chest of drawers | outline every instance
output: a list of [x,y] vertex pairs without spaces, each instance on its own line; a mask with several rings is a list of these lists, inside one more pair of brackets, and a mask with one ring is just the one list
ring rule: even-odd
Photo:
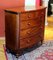
[[18,52],[21,51],[23,49],[31,47],[34,45],[39,44],[37,43],[41,42],[41,45],[44,39],[44,32],[45,18],[45,9],[47,8],[41,8],[33,10],[33,9],[28,11],[27,9],[27,11],[23,9],[23,8],[19,10],[19,8],[17,9],[9,9],[5,10],[5,29],[6,43],[6,48],[16,53],[20,53]]

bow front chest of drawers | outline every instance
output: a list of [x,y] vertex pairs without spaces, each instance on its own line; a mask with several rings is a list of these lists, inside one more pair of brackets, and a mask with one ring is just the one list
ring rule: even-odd
[[41,42],[41,45],[44,39],[44,32],[45,18],[45,12],[46,8],[44,7],[36,7],[38,8],[34,7],[33,8],[31,7],[25,7],[27,8],[23,7],[17,7],[19,8],[15,8],[7,9],[5,11],[5,29],[6,43],[6,48],[12,51],[13,52],[17,53],[17,54],[21,52],[22,50],[23,49],[31,47],[34,45],[40,44],[38,43]]

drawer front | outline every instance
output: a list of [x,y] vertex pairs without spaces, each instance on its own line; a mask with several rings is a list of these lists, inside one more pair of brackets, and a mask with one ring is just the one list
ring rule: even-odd
[[44,39],[44,30],[43,26],[40,30],[39,34],[42,39]]
[[32,36],[36,34],[39,34],[39,30],[40,30],[38,26],[38,28],[36,27],[28,29],[24,30],[21,30],[20,33],[20,39],[26,38]]
[[33,44],[37,44],[41,39],[39,35],[35,35],[29,38],[23,39],[20,40],[20,48],[25,48],[35,45]]
[[40,26],[40,21],[36,20],[31,20],[27,21],[24,21],[20,22],[20,29],[25,29],[30,28],[36,26]]
[[40,16],[41,15],[45,15],[45,10],[43,9],[39,11]]
[[33,12],[28,12],[26,13],[21,13],[20,16],[20,20],[25,20],[34,19],[35,17],[35,13]]

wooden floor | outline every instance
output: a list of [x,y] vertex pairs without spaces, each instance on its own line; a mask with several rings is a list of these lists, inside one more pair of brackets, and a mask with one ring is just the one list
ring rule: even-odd
[[[48,17],[48,24],[49,25],[45,26],[44,38],[44,41],[53,40],[53,17]],[[5,44],[5,40],[0,40],[0,60],[6,60],[5,53],[4,54],[3,44]]]
[[51,17],[48,17],[48,24],[49,25],[45,26],[44,38],[45,41],[52,40],[53,40],[53,16],[49,16]]
[[5,43],[4,40],[0,40],[0,60],[6,60],[6,57],[4,51],[3,44]]

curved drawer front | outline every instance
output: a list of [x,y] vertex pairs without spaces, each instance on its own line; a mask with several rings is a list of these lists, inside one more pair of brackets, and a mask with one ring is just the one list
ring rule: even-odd
[[36,20],[30,20],[28,21],[24,21],[20,22],[20,29],[25,29],[37,26],[40,26],[40,21]]
[[20,33],[20,39],[26,38],[32,36],[36,34],[39,34],[40,28],[39,30],[39,26],[38,28],[36,27],[28,29],[24,30],[21,30]]
[[23,39],[20,40],[20,48],[25,48],[35,45],[33,44],[37,44],[41,39],[39,35],[35,35],[29,38]]
[[25,13],[21,13],[20,15],[20,19],[21,21],[24,20],[34,19],[35,17],[35,13],[33,12],[29,12]]

